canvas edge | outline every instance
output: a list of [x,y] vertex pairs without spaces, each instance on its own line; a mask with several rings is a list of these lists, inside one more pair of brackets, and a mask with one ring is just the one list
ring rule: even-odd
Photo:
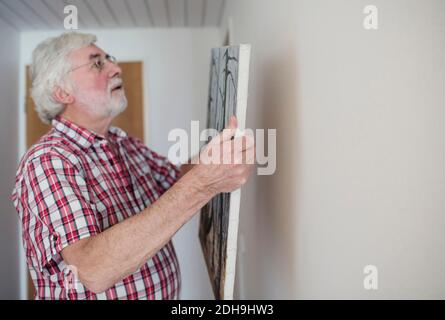
[[202,238],[200,234],[199,233],[199,237],[201,245],[201,249],[206,266],[208,276],[210,280],[212,289],[214,296],[215,299],[218,300],[221,298],[217,289],[216,286],[211,269],[210,263],[207,257],[208,257],[209,253],[206,249],[207,248],[206,244],[207,244],[205,240],[203,239]]
[[[226,265],[224,279],[224,286],[220,295],[225,300],[233,300],[233,295],[235,280],[237,249],[240,205],[241,203],[241,189],[237,189],[230,194],[230,207],[228,233],[227,246]],[[248,89],[250,62],[251,45],[247,44],[239,44],[238,86],[237,97],[237,108],[236,115],[238,122],[238,128],[243,131],[245,128],[247,109]]]

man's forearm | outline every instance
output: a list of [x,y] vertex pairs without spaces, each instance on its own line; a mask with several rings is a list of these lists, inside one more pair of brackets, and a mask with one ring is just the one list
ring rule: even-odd
[[65,260],[77,268],[79,279],[86,287],[94,292],[102,292],[135,271],[164,246],[178,230],[184,224],[213,196],[202,186],[194,174],[186,174],[180,179],[155,202],[139,214],[125,220],[111,227],[98,235],[82,240],[68,247],[69,251],[61,253]]
[[183,176],[192,169],[195,165],[196,164],[190,163],[185,163],[180,166],[180,172],[179,176],[181,177]]

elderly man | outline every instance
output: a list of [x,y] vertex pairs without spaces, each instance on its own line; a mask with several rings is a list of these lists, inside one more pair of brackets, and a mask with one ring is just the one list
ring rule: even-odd
[[[109,126],[113,119],[126,108],[127,103],[121,78],[121,70],[113,58],[95,45],[96,36],[77,33],[67,33],[43,42],[33,51],[32,72],[32,96],[41,120],[54,126],[23,157],[19,165],[12,197],[21,222],[27,262],[36,290],[36,299],[175,299],[179,297],[181,279],[179,266],[171,238],[193,215],[217,193],[232,191],[246,182],[252,167],[252,159],[247,159],[254,149],[253,137],[234,138],[237,120],[232,117],[229,127],[208,144],[222,147],[221,158],[228,156],[248,160],[238,164],[185,164],[179,168],[118,128]],[[236,142],[243,142],[244,148],[235,148]]]

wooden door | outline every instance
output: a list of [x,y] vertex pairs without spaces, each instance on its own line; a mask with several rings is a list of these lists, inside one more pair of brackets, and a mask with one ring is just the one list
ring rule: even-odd
[[[129,135],[140,139],[144,141],[143,84],[143,80],[142,76],[143,68],[142,62],[123,62],[118,64],[122,70],[122,78],[124,83],[126,96],[128,100],[128,105],[127,109],[113,120],[112,125],[121,128]],[[26,70],[26,144],[28,149],[42,136],[51,129],[51,125],[44,124],[38,117],[34,104],[30,95],[31,81],[29,74],[29,65]],[[34,287],[30,277],[28,274],[28,299],[34,299]]]

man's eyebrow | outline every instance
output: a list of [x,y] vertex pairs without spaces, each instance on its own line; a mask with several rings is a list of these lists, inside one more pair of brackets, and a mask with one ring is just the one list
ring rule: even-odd
[[94,59],[101,56],[101,54],[99,53],[95,53],[97,54],[91,54],[89,57],[90,60]]

